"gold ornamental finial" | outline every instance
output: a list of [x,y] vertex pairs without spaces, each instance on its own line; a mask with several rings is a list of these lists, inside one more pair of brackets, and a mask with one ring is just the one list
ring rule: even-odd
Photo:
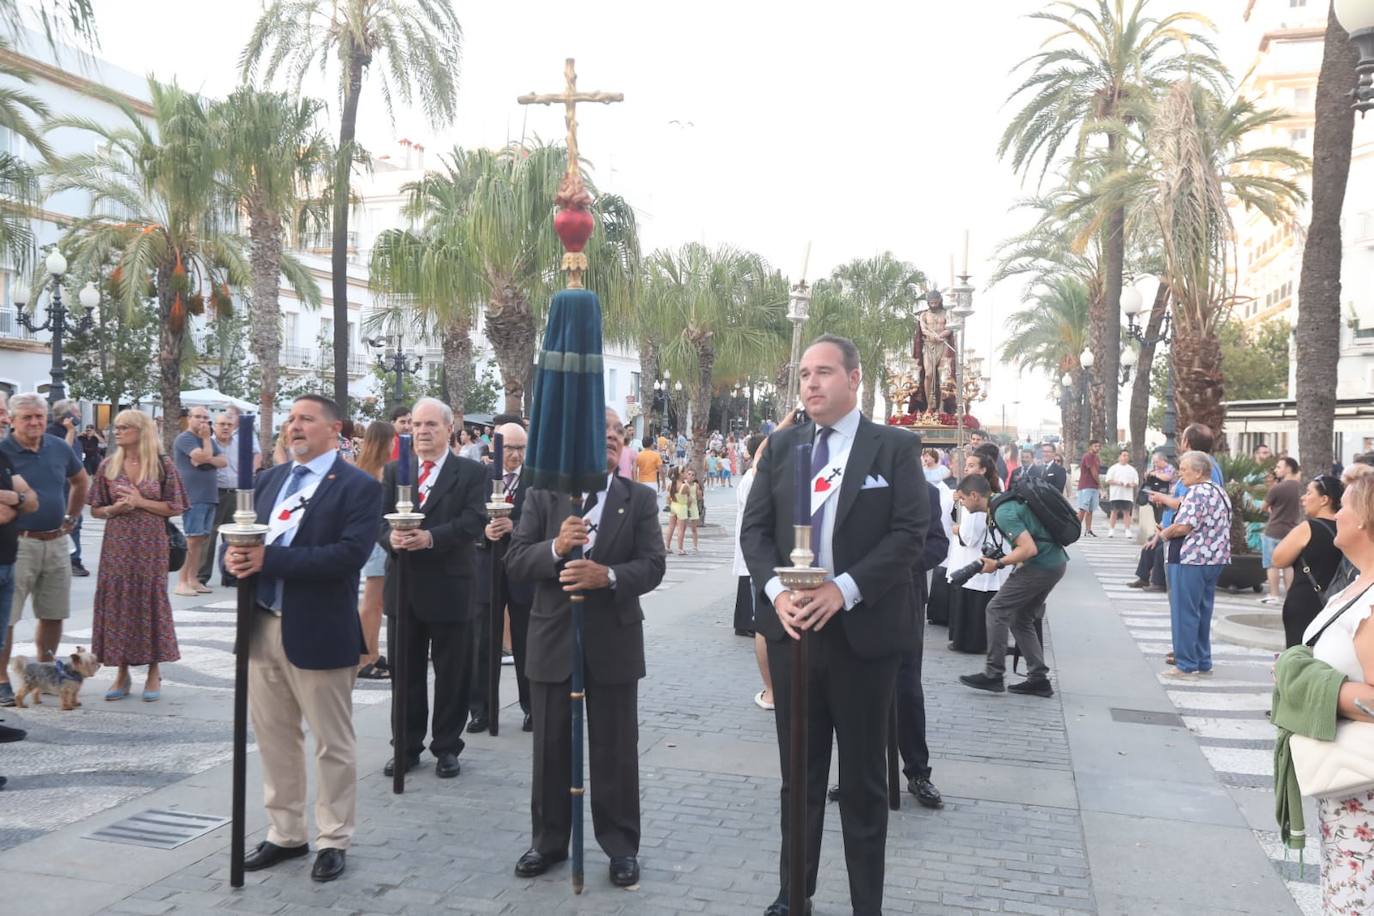
[[567,130],[567,171],[560,184],[555,201],[560,211],[555,218],[555,229],[566,249],[562,264],[563,269],[569,271],[568,288],[580,288],[582,275],[589,265],[583,248],[594,227],[594,220],[588,209],[592,198],[585,188],[580,169],[580,157],[577,140],[576,103],[589,102],[607,104],[624,101],[623,93],[577,92],[574,59],[568,58],[565,63],[565,91],[560,94],[526,94],[517,99],[519,104],[564,105]]

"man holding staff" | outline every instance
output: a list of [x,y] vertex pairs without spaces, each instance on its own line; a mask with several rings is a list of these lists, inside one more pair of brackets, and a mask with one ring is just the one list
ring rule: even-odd
[[[532,844],[515,865],[517,877],[534,877],[567,858],[570,838],[572,750],[570,688],[573,635],[568,595],[576,590],[585,594],[585,679],[593,821],[596,840],[610,858],[610,880],[623,888],[638,884],[639,812],[637,681],[645,675],[641,597],[659,586],[665,571],[665,549],[658,529],[656,493],[616,474],[625,431],[614,408],[606,408],[606,479],[602,490],[587,497],[580,512],[571,515],[568,497],[536,487],[525,493],[523,513],[505,561],[509,576],[535,584],[525,663],[530,689],[533,729]],[[577,546],[583,549],[583,559],[566,559]]]
[[254,489],[258,523],[269,525],[265,546],[229,546],[224,567],[238,579],[259,574],[256,620],[251,639],[249,678],[249,712],[261,755],[265,802],[270,822],[267,838],[245,857],[243,868],[251,872],[308,854],[304,720],[316,742],[316,839],[318,854],[310,876],[317,881],[330,881],[342,875],[356,820],[356,745],[351,702],[358,661],[366,649],[357,611],[359,573],[371,550],[383,496],[378,482],[341,458],[336,447],[342,423],[338,405],[320,395],[305,395],[295,400],[285,425],[287,445],[293,459],[259,475]]
[[[921,556],[930,509],[919,460],[920,439],[908,431],[877,425],[861,415],[856,403],[861,374],[857,348],[847,339],[824,334],[807,348],[800,364],[801,398],[811,421],[774,433],[757,467],[741,530],[741,546],[754,582],[763,583],[768,600],[757,608],[756,627],[767,638],[783,784],[781,792],[781,891],[766,916],[809,913],[816,884],[833,735],[838,742],[840,763],[839,803],[853,911],[858,916],[881,913],[888,806],[886,750],[901,651],[915,646],[917,602],[912,579],[912,557]],[[809,478],[813,562],[832,574],[818,589],[787,591],[773,569],[790,564],[796,474]],[[807,786],[789,786],[793,640],[808,638]],[[788,900],[788,866],[791,844],[804,837],[807,901]],[[806,792],[806,825],[789,824],[789,792]],[[813,447],[811,469],[796,468],[797,445],[810,442]]]

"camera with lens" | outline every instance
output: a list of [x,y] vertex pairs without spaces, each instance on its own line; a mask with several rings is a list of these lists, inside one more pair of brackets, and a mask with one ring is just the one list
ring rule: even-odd
[[[974,576],[983,572],[983,559],[979,559],[952,573],[947,577],[951,587],[960,588]],[[997,544],[985,543],[982,549],[983,558],[995,560],[1002,560],[1005,556],[1005,552]]]

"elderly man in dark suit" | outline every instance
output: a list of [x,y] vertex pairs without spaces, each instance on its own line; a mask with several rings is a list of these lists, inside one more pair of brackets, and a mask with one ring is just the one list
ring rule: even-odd
[[[637,684],[645,674],[641,597],[659,585],[665,572],[665,550],[658,526],[656,493],[615,474],[624,440],[624,428],[614,409],[606,409],[607,488],[588,497],[579,512],[573,512],[566,497],[543,489],[530,489],[506,560],[510,577],[535,583],[526,657],[534,732],[532,812],[533,842],[514,867],[517,877],[534,877],[567,858],[571,827],[571,747],[570,694],[572,635],[569,592],[584,592],[585,687],[593,821],[596,840],[610,858],[610,879],[619,887],[638,883],[639,812]],[[566,560],[576,546],[584,549],[584,559]]]
[[[468,727],[469,733],[487,730],[491,709],[488,695],[490,654],[486,640],[490,639],[491,545],[504,541],[508,544],[513,531],[520,521],[526,491],[521,479],[528,436],[522,425],[511,422],[500,425],[496,430],[503,438],[503,471],[506,499],[513,506],[509,518],[491,518],[482,538],[478,540],[474,600],[479,606],[477,618],[481,635],[477,642],[471,703],[472,719]],[[530,610],[535,590],[530,583],[509,576],[503,560],[497,567],[496,574],[501,577],[509,617],[510,637],[520,706],[523,712],[522,731],[532,731],[528,681],[524,670]]]
[[294,459],[258,476],[255,488],[258,522],[269,526],[266,546],[227,548],[224,563],[229,574],[241,579],[258,573],[258,611],[250,645],[249,710],[262,761],[265,803],[270,823],[267,839],[245,856],[244,869],[259,870],[308,853],[305,811],[307,784],[302,717],[316,742],[316,838],[318,854],[311,873],[315,881],[330,881],[342,875],[356,820],[356,746],[351,703],[358,662],[366,648],[357,610],[359,573],[370,552],[382,499],[379,483],[338,456],[336,445],[342,423],[338,406],[324,396],[308,395],[296,399],[286,422],[287,444]]
[[[375,536],[388,554],[383,606],[388,617],[406,613],[405,645],[388,648],[391,653],[406,652],[407,682],[394,688],[407,690],[405,734],[392,737],[404,744],[407,771],[419,765],[429,718],[427,675],[431,658],[435,673],[434,705],[430,749],[436,758],[436,775],[450,779],[460,774],[459,756],[466,744],[461,737],[468,713],[476,606],[470,601],[474,568],[474,539],[480,536],[487,521],[485,513],[488,477],[482,464],[452,454],[448,445],[453,428],[453,410],[437,399],[421,398],[411,411],[416,467],[412,467],[416,510],[425,516],[419,528],[394,531],[383,518]],[[411,560],[407,599],[403,608],[393,569],[401,550],[410,552]],[[390,462],[383,473],[384,513],[395,512],[397,462]],[[384,767],[385,775],[393,775],[394,756]]]
[[[861,375],[857,348],[847,339],[824,334],[807,348],[800,365],[801,395],[810,421],[774,434],[757,468],[741,531],[741,546],[753,580],[763,584],[768,600],[757,605],[757,629],[767,638],[782,775],[780,891],[767,916],[808,913],[816,882],[833,737],[837,739],[840,761],[839,804],[853,911],[860,916],[881,913],[888,806],[885,753],[901,653],[916,648],[916,593],[912,576],[912,558],[921,556],[931,510],[919,460],[920,438],[908,431],[874,424],[861,415],[856,402]],[[773,570],[790,564],[798,444],[813,444],[812,466],[800,470],[810,481],[814,561],[833,575],[817,590],[788,591]],[[808,786],[789,786],[792,640],[809,630]],[[788,901],[786,880],[790,841],[788,796],[791,791],[807,792],[807,901]]]

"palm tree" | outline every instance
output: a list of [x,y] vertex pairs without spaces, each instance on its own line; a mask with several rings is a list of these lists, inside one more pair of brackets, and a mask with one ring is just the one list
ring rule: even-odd
[[[1029,99],[1008,125],[997,148],[1000,156],[1010,155],[1015,170],[1028,172],[1040,160],[1042,178],[1071,140],[1070,168],[1080,163],[1093,145],[1104,143],[1114,169],[1121,166],[1134,109],[1155,97],[1172,82],[1186,76],[1215,85],[1226,78],[1212,42],[1197,30],[1215,28],[1201,13],[1181,12],[1158,18],[1145,15],[1149,0],[1099,0],[1094,3],[1057,0],[1049,9],[1030,15],[1059,27],[1038,52],[1019,63],[1015,69],[1029,67],[1030,73],[1008,100],[1030,93]],[[1104,386],[1119,375],[1120,299],[1125,254],[1126,206],[1118,201],[1104,215],[1103,298],[1094,310],[1092,350],[1099,355],[1098,385]],[[1103,390],[1093,395],[1104,404],[1099,437],[1115,440],[1117,424],[1116,384],[1110,382],[1111,397]]]
[[897,260],[889,251],[874,257],[854,260],[833,270],[832,279],[846,306],[837,324],[816,323],[853,340],[859,349],[861,364],[867,377],[862,396],[861,409],[866,416],[873,417],[877,389],[886,383],[888,357],[909,347],[917,308],[926,285],[926,277],[911,264]]
[[1304,248],[1298,295],[1299,308],[1296,331],[1296,392],[1299,432],[1299,454],[1311,474],[1331,466],[1337,379],[1337,354],[1339,345],[1342,248],[1341,214],[1350,166],[1354,119],[1347,92],[1355,83],[1356,49],[1335,17],[1334,9],[1329,10],[1323,58],[1316,89],[1311,219]]
[[[1079,366],[1079,354],[1089,344],[1091,297],[1087,286],[1079,277],[1063,276],[1041,282],[1030,292],[1029,307],[1011,315],[1006,326],[1006,341],[1001,348],[1001,359],[1017,365],[1021,372],[1030,369],[1044,372],[1057,380],[1065,372],[1075,376],[1075,391],[1083,371]],[[1077,436],[1082,417],[1075,398],[1070,397],[1061,402],[1061,424],[1069,454],[1077,454],[1068,444]]]
[[1174,362],[1179,426],[1199,421],[1219,430],[1224,420],[1220,342],[1216,331],[1234,302],[1234,233],[1228,206],[1233,201],[1256,209],[1275,224],[1287,219],[1306,196],[1298,185],[1282,175],[1300,173],[1308,164],[1305,157],[1287,147],[1245,148],[1246,136],[1285,117],[1282,111],[1256,108],[1251,101],[1239,97],[1227,103],[1201,84],[1183,79],[1158,104],[1145,130],[1150,155],[1145,168],[1120,171],[1104,180],[1105,192],[1145,201],[1161,236],[1165,278],[1173,304],[1174,335],[1170,353]]
[[348,215],[351,168],[356,155],[355,128],[363,80],[374,60],[379,63],[376,72],[389,113],[394,96],[408,106],[417,94],[430,123],[437,127],[451,122],[455,114],[461,30],[449,0],[274,0],[264,9],[241,56],[242,75],[247,81],[265,61],[262,78],[270,82],[284,68],[299,89],[304,77],[314,69],[325,70],[337,59],[340,97],[342,107],[335,168],[332,231],[332,279],[334,350],[334,398],[347,411],[348,389],[348,328],[347,291]]
[[241,240],[230,231],[230,213],[219,185],[220,160],[207,107],[197,95],[148,79],[152,118],[147,120],[118,95],[103,91],[99,96],[124,114],[124,123],[108,124],[81,117],[65,117],[48,122],[47,129],[78,128],[96,135],[97,149],[57,159],[48,166],[48,194],[77,190],[90,196],[92,212],[69,227],[60,244],[74,253],[73,275],[95,277],[107,261],[116,265],[112,278],[119,286],[124,307],[132,309],[152,293],[159,304],[159,386],[164,420],[162,432],[167,449],[178,431],[175,420],[180,414],[181,364],[186,343],[188,314],[203,309],[206,296],[223,303],[229,285],[246,286],[250,275]]
[[692,242],[675,251],[659,250],[647,260],[643,307],[661,322],[653,336],[659,341],[661,358],[685,384],[692,410],[692,461],[701,480],[709,432],[710,404],[718,375],[734,379],[771,360],[780,344],[776,333],[787,299],[787,282],[757,255],[726,247],[714,251]]
[[[30,226],[32,209],[39,197],[38,181],[32,167],[23,160],[7,152],[0,152],[0,258],[22,271],[27,266],[33,249],[33,238]],[[18,85],[0,85],[0,128],[24,139],[46,160],[51,158],[52,151],[42,130],[34,123],[49,116],[49,110],[43,101]],[[31,84],[33,77],[31,72],[0,57],[0,76],[19,84]],[[0,53],[10,50],[9,42],[0,37]]]
[[[442,239],[464,265],[440,278],[445,288],[433,291],[444,301],[455,303],[485,302],[484,329],[502,373],[506,412],[521,413],[531,381],[538,330],[546,301],[563,283],[556,270],[563,249],[551,226],[555,192],[566,169],[566,150],[560,146],[541,145],[533,147],[513,146],[501,151],[453,152],[441,173],[427,176],[417,194],[415,212],[424,218],[429,236]],[[618,195],[602,194],[591,205],[598,225],[586,248],[590,263],[585,285],[601,295],[609,338],[627,336],[637,288],[640,256],[636,221],[631,207]]]
[[291,99],[282,93],[263,92],[244,86],[213,107],[210,116],[222,154],[221,165],[225,189],[248,220],[249,254],[252,275],[250,320],[252,353],[261,374],[259,434],[263,455],[271,456],[280,360],[281,318],[278,296],[281,275],[285,274],[293,288],[301,292],[303,302],[312,309],[320,305],[319,287],[296,258],[284,252],[284,231],[302,228],[292,223],[302,218],[320,223],[327,219],[322,201],[309,198],[311,189],[327,183],[334,157],[327,138],[315,125],[323,104],[313,99]]

